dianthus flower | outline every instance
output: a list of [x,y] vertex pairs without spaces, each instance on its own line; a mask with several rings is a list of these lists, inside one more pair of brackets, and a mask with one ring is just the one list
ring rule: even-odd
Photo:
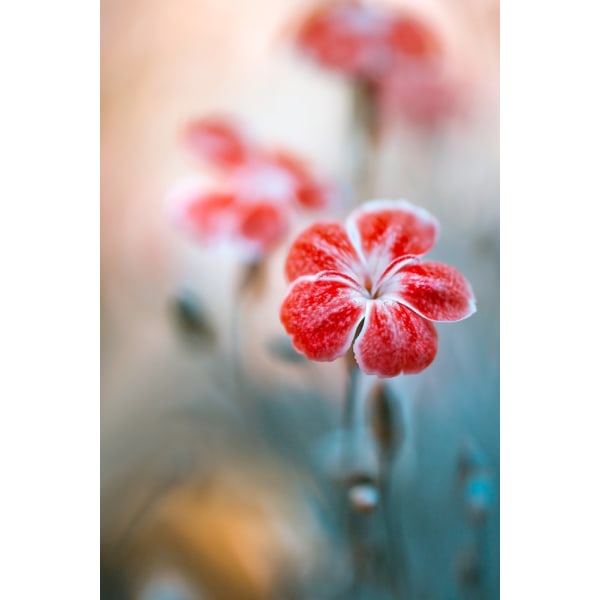
[[297,43],[303,52],[323,66],[346,74],[372,80],[378,80],[406,62],[421,62],[434,60],[438,57],[440,50],[439,41],[423,23],[412,16],[395,12],[375,4],[366,4],[352,0],[329,2],[313,12],[300,28],[297,37]]
[[344,225],[334,222],[318,222],[300,234],[291,247],[285,265],[286,276],[291,283],[280,310],[280,317],[295,349],[310,359],[318,361],[331,361],[347,353],[352,345],[357,364],[365,373],[385,377],[417,373],[429,366],[437,353],[437,333],[433,323],[463,320],[475,312],[475,301],[470,285],[457,269],[439,262],[422,261],[420,257],[432,248],[437,238],[439,227],[435,218],[426,211],[403,200],[372,200],[351,213]]
[[281,240],[287,232],[292,213],[295,208],[320,209],[332,203],[335,193],[332,187],[319,181],[303,161],[291,153],[278,149],[265,149],[249,140],[236,125],[224,119],[210,118],[191,122],[183,132],[183,141],[194,158],[211,168],[217,177],[217,184],[208,187],[202,179],[188,178],[179,182],[171,189],[169,203],[173,218],[181,228],[213,245],[225,245],[236,250],[247,261],[257,260]]
[[366,4],[353,0],[341,0],[323,5],[309,16],[300,28],[296,38],[299,48],[308,56],[323,67],[354,78],[355,82],[366,83],[372,95],[376,115],[378,119],[403,117],[420,126],[434,127],[446,118],[457,115],[464,107],[464,91],[454,72],[457,67],[450,59],[438,36],[426,22],[412,15],[375,4]]

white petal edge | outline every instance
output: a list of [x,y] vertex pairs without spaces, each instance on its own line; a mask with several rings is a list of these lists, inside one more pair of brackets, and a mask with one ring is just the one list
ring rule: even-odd
[[458,319],[444,320],[431,319],[425,315],[401,296],[399,292],[385,293],[377,298],[379,300],[388,299],[399,303],[408,308],[426,320],[437,323],[453,323],[462,321],[468,318],[477,312],[476,300],[471,287],[469,283],[469,288],[470,296],[468,305],[469,311],[466,315]]

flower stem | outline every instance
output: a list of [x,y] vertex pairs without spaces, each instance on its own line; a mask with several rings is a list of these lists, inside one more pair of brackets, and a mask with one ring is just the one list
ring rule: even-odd
[[410,582],[403,539],[403,531],[401,503],[394,499],[392,485],[394,460],[399,456],[405,439],[405,431],[402,407],[402,398],[392,398],[385,386],[381,383],[379,388],[374,390],[373,404],[373,424],[378,442],[380,473],[381,501],[381,510],[385,533],[385,539],[386,548],[385,555],[388,559],[388,572],[392,589],[402,598],[411,597]]
[[[345,433],[341,459],[343,476],[341,489],[343,512],[350,548],[353,575],[352,584],[354,589],[365,580],[371,567],[370,563],[371,553],[366,535],[368,531],[365,517],[352,501],[352,490],[361,485],[374,484],[375,475],[372,466],[367,463],[370,448],[365,413],[365,396],[362,392],[362,374],[356,365],[351,350],[346,357],[348,383],[342,418]],[[368,513],[375,507],[369,507]]]
[[240,275],[236,290],[238,291],[233,299],[231,311],[231,348],[233,368],[233,374],[238,393],[242,392],[245,374],[244,369],[244,364],[242,330],[243,325],[241,312],[244,305],[250,296],[258,296],[263,288],[265,272],[265,258],[244,265]]
[[355,367],[349,371],[349,382],[346,400],[344,407],[344,424],[345,428],[349,434],[346,455],[347,464],[354,464],[359,447],[358,449],[360,435],[366,428],[364,409],[362,405],[362,400],[359,395],[360,370]]
[[352,84],[352,104],[353,134],[352,145],[353,151],[351,168],[354,191],[354,206],[358,205],[367,199],[372,194],[376,177],[376,169],[379,141],[380,137],[376,109],[375,96],[376,90],[372,82],[362,79],[357,79]]
[[[402,522],[398,515],[399,508],[392,484],[393,465],[404,440],[404,429],[400,408],[381,381],[365,377],[355,364],[349,358],[349,380],[346,402],[344,408],[344,426],[347,433],[344,451],[346,518],[351,549],[355,584],[369,579],[376,583],[385,583],[399,597],[409,597],[410,589],[406,556],[402,538]],[[365,491],[370,488],[373,492],[370,498]],[[352,493],[358,490],[363,494]]]

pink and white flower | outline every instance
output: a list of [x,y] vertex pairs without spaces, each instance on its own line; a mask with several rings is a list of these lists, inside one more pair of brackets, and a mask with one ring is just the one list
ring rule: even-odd
[[475,312],[475,299],[469,283],[456,268],[438,262],[421,260],[421,256],[430,250],[436,242],[439,226],[435,218],[426,211],[403,200],[372,200],[354,211],[343,226],[336,222],[318,222],[300,234],[291,247],[285,265],[286,276],[291,283],[280,310],[280,318],[297,351],[315,361],[331,361],[346,354],[352,346],[357,364],[365,373],[385,377],[421,372],[431,364],[437,352],[437,333],[433,323],[463,320]]
[[280,149],[266,149],[250,140],[233,122],[220,118],[210,118],[191,122],[183,132],[183,140],[193,157],[212,169],[217,181],[207,186],[206,181],[198,178],[187,178],[177,183],[169,194],[168,204],[174,221],[180,228],[210,244],[231,247],[244,259],[254,262],[276,245],[287,233],[295,208],[318,209],[332,205],[336,199],[336,192],[332,185],[324,183],[315,177],[310,168],[299,157]]

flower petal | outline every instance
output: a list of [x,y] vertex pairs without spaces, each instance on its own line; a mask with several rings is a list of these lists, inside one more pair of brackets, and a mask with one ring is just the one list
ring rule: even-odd
[[282,150],[277,150],[272,152],[267,156],[267,160],[271,163],[289,174],[294,182],[296,199],[299,204],[305,208],[310,209],[318,209],[331,205],[334,197],[334,190],[316,180],[310,170],[307,164],[295,156]]
[[285,266],[285,272],[289,282],[305,275],[314,275],[320,272],[329,270],[341,272],[356,278],[355,274],[360,271],[360,260],[343,226],[335,222],[315,223],[305,230],[296,238],[289,251]]
[[195,156],[221,169],[228,170],[239,166],[246,162],[254,152],[253,148],[236,125],[224,119],[213,117],[193,121],[187,124],[183,132],[184,143]]
[[427,211],[404,200],[372,200],[354,211],[347,220],[347,227],[350,237],[358,251],[363,255],[373,281],[377,281],[383,272],[394,259],[408,254],[419,255],[426,253],[434,244],[437,238],[439,226],[437,220]]
[[409,264],[405,266],[382,287],[382,293],[389,296],[395,296],[402,302],[427,319],[442,322],[462,320],[473,314],[476,309],[474,296],[470,284],[457,269],[442,263],[429,261],[418,264]]
[[309,56],[326,67],[348,73],[355,73],[358,66],[357,61],[360,51],[362,39],[347,25],[348,19],[344,13],[348,12],[348,8],[336,6],[332,7],[327,6],[314,12],[305,22],[299,32],[298,37],[299,46],[305,50]]
[[398,302],[379,299],[368,304],[363,328],[354,345],[354,353],[359,366],[366,374],[374,374],[380,377],[393,377],[402,373],[409,374],[417,373],[429,366],[434,359],[437,351],[437,333],[433,324]]
[[242,238],[259,244],[263,251],[267,251],[284,237],[288,228],[288,214],[284,207],[270,202],[258,202],[251,204],[241,204],[240,209],[240,214],[239,233]]
[[437,58],[441,52],[441,46],[439,40],[432,30],[422,21],[417,20],[416,18],[408,15],[397,15],[393,20],[388,37],[388,42],[393,49],[395,54],[404,57],[409,57],[415,60],[426,61]]
[[296,195],[296,182],[292,175],[283,169],[261,158],[250,161],[235,171],[232,177],[232,184],[242,198],[248,201],[262,200],[280,204],[293,205]]
[[287,332],[292,338],[292,346],[309,359],[319,361],[331,361],[345,354],[350,347],[357,328],[364,314],[366,299],[351,279],[337,272],[326,272],[313,276],[301,277],[292,284],[281,306],[280,319]]
[[223,191],[203,191],[180,205],[177,212],[176,219],[177,224],[190,233],[196,235],[207,238],[212,238],[232,235],[237,228],[237,220],[233,209],[236,203],[235,196],[231,193]]
[[390,49],[386,43],[392,25],[391,14],[386,10],[376,5],[351,2],[342,3],[336,2],[318,9],[305,22],[298,35],[298,43],[312,58],[324,66],[345,73],[370,78],[374,77],[389,65],[389,53]]

